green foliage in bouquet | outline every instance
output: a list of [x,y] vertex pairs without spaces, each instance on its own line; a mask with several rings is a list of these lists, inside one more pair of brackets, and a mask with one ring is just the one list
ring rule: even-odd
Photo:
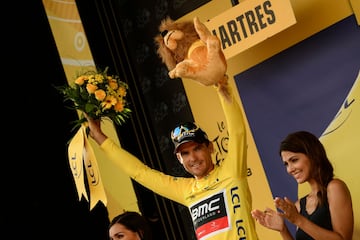
[[[65,85],[56,88],[64,95],[64,101],[72,100],[73,104],[72,109],[80,110],[83,113],[85,113],[90,117],[94,119],[110,118],[115,124],[120,125],[124,123],[126,119],[130,117],[131,111],[126,100],[128,85],[124,82],[122,82],[118,76],[107,74],[108,67],[104,70],[98,70],[96,71],[92,70],[84,72],[78,75],[72,85]],[[83,123],[87,121],[83,114],[82,114],[81,118],[75,122],[74,128],[78,127]]]

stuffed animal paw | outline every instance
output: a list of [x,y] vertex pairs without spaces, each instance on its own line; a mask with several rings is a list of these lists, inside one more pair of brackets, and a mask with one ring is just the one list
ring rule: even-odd
[[184,78],[191,79],[203,85],[214,85],[224,80],[227,69],[227,63],[221,48],[221,43],[219,39],[209,31],[205,25],[196,17],[192,21],[176,22],[168,18],[162,21],[159,27],[160,34],[154,38],[158,47],[157,52],[160,57],[167,67],[169,71],[169,78]]

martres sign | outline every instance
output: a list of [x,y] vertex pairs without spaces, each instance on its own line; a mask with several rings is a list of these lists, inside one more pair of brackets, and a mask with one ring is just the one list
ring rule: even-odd
[[222,48],[226,58],[228,59],[270,37],[296,23],[296,21],[291,4],[289,0],[246,0],[240,2],[240,3],[205,23],[206,25],[212,33],[220,38],[222,44]]

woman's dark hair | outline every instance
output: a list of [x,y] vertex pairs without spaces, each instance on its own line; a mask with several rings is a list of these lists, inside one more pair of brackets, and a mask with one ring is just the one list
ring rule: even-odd
[[109,228],[110,228],[115,224],[120,224],[126,227],[127,229],[132,231],[138,233],[141,239],[142,240],[152,240],[152,234],[149,223],[148,222],[146,218],[137,212],[133,211],[127,211],[123,213],[114,217],[110,223]]
[[306,155],[309,159],[311,163],[311,167],[310,172],[311,176],[320,184],[320,191],[317,193],[320,205],[324,204],[327,200],[327,187],[328,183],[332,180],[334,176],[333,167],[327,156],[325,149],[323,145],[317,137],[311,133],[306,131],[299,131],[290,134],[281,142],[279,152],[280,156],[282,151],[289,151],[297,153],[302,153]]

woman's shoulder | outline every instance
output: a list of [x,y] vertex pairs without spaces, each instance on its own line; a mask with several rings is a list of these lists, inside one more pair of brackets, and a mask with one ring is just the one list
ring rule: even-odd
[[334,188],[339,187],[347,187],[347,186],[344,180],[343,180],[339,178],[335,178],[331,180],[328,184],[328,188],[331,187],[329,188],[336,187]]
[[331,194],[332,193],[336,194],[343,193],[349,193],[349,189],[347,185],[344,180],[337,178],[333,178],[329,183],[327,187],[327,192]]

